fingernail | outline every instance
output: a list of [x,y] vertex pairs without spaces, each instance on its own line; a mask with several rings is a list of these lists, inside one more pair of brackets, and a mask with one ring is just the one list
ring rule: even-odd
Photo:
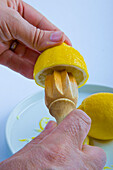
[[51,33],[50,38],[51,41],[56,42],[60,41],[62,39],[63,33],[64,32],[58,31]]
[[57,124],[53,121],[49,121],[45,128],[44,129],[44,130],[49,129],[53,127],[55,126],[53,125]]

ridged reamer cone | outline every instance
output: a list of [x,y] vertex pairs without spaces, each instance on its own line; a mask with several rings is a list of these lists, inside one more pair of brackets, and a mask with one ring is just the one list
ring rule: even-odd
[[45,103],[48,108],[51,115],[54,116],[58,124],[74,109],[76,108],[78,97],[78,89],[77,84],[75,79],[71,73],[67,73],[65,70],[60,72],[58,71],[54,71],[53,74],[47,76],[45,82]]

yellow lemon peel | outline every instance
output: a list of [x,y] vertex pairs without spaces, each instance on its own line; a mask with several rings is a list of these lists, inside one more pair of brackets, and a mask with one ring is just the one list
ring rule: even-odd
[[35,137],[32,137],[33,140]]
[[49,120],[49,118],[48,117],[44,117],[40,120],[39,125],[41,130],[45,130],[44,129]]
[[30,142],[32,140],[27,138],[25,139],[19,139],[20,142],[26,142],[24,141]]
[[22,142],[27,141],[27,139],[20,139],[18,140]]
[[40,129],[35,129],[36,132],[42,132],[44,130]]
[[63,43],[63,44],[50,48],[41,53],[41,54],[36,62],[34,69],[34,71],[33,75],[36,83],[40,86],[45,87],[45,79],[47,75],[52,74],[54,70],[61,71],[65,70],[68,72],[72,73],[72,74],[75,78],[77,82],[78,86],[79,87],[83,86],[86,82],[87,81],[89,76],[86,64],[82,55],[76,50],[72,47],[67,45],[68,44]]
[[84,99],[82,103],[78,108],[79,109],[83,110],[91,119],[91,127],[88,135],[91,137],[102,140],[108,140],[113,139],[113,106],[113,93],[98,93],[91,95]]
[[16,115],[17,120],[21,119],[20,118],[19,114],[17,117]]
[[84,141],[83,144],[84,145],[85,144],[89,145],[89,137],[87,136]]
[[113,168],[109,167],[105,167],[102,169],[113,169]]

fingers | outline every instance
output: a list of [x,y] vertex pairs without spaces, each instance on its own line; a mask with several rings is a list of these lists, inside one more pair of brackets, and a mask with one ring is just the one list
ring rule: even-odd
[[12,43],[9,42],[5,43],[1,43],[0,41],[0,55],[5,51],[10,48],[10,44]]
[[[40,13],[32,7],[26,3],[25,2],[21,3],[23,4],[24,11],[24,15],[23,17],[30,23],[38,28],[42,29],[40,30],[55,31],[60,31],[59,29],[48,20],[47,19],[46,17],[45,17]],[[65,34],[65,43],[69,44],[67,45],[72,45],[71,42],[67,36]]]
[[62,144],[62,142],[66,141],[67,143],[71,145],[72,144],[77,148],[82,149],[82,146],[83,142],[87,135],[90,128],[91,122],[91,120],[83,111],[79,110],[75,110],[71,112],[57,127],[57,128],[52,131],[51,136],[48,136],[46,139],[46,143],[57,143]]
[[98,147],[86,145],[83,145],[82,151],[90,158],[87,160],[90,160],[90,165],[92,163],[93,168],[95,164],[95,170],[98,170],[96,169],[100,170],[104,168],[106,161],[106,155],[103,149],[102,149]]
[[22,58],[18,57],[18,55],[17,55],[13,52],[9,50],[7,50],[7,51],[3,53],[0,57],[0,64],[2,64],[15,71],[19,73],[28,78],[32,78],[31,79],[33,78],[33,73],[34,65],[29,62],[26,60]]
[[28,48],[24,45],[19,43],[14,51],[15,54],[19,56],[18,57],[22,58],[22,59],[27,61],[28,62],[29,62],[34,65],[35,65],[35,63],[40,54],[41,53],[35,52],[35,51]]
[[39,50],[37,51],[42,51],[50,47],[61,44],[65,41],[65,37],[63,32],[59,31],[46,31],[38,29],[29,23],[25,20],[17,13],[15,15],[17,16],[13,17],[12,15],[10,23],[8,19],[7,23],[8,21],[8,26],[11,31],[11,33],[14,39],[16,39],[23,43],[28,47],[32,49]]
[[28,48],[24,45],[19,43],[16,48],[14,52],[10,51],[11,50],[6,50],[5,52],[0,55],[0,64],[2,64],[17,72],[18,72],[24,76],[28,78],[33,78],[33,71],[35,63],[40,54],[39,53],[32,50]]

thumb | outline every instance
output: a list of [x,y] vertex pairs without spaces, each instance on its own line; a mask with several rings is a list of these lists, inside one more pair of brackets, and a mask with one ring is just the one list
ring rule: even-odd
[[[75,110],[74,110],[59,124],[51,133],[51,135],[48,135],[46,139],[46,143],[48,143],[48,144],[53,142],[55,144],[61,143],[61,145],[63,141],[67,141],[71,144],[77,148],[82,149],[82,146],[83,142],[87,135],[89,131],[91,123],[91,119],[82,111],[77,109]],[[43,143],[44,145],[44,140],[40,143]],[[57,139],[59,140],[56,140]]]
[[15,12],[15,15],[11,16],[10,23],[8,19],[8,26],[10,29],[10,31],[14,39],[16,39],[22,42],[27,46],[32,49],[39,50],[37,51],[42,51],[50,47],[61,44],[62,43],[65,41],[65,36],[63,32],[59,31],[47,31],[41,30],[32,25],[23,18],[19,14]]

